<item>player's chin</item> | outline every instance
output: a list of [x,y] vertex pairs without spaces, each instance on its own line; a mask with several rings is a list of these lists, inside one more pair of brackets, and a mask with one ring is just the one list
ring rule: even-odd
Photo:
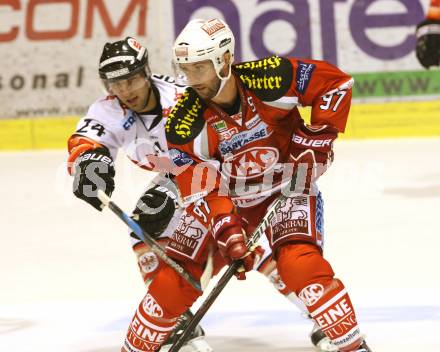
[[143,106],[143,105],[140,100],[141,99],[137,99],[137,100],[130,102],[125,102],[125,105],[131,110],[137,112],[141,110]]
[[212,99],[215,95],[213,91],[208,88],[205,87],[205,88],[197,90],[196,88],[196,91],[200,97],[206,100],[208,100]]

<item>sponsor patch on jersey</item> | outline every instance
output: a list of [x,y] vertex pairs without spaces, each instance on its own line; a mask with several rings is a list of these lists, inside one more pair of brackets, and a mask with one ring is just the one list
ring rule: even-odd
[[134,124],[136,121],[136,117],[134,113],[130,110],[129,109],[129,114],[121,120],[121,123],[124,129],[128,131]]
[[292,71],[293,69],[290,60],[276,56],[270,57],[255,61],[241,63],[233,67],[234,71],[238,74],[244,86],[255,93],[258,98],[264,101],[274,101],[284,96],[290,88],[292,81]]
[[167,248],[180,254],[190,258],[195,256],[202,243],[205,236],[208,230],[192,215],[186,212],[184,215],[180,217],[179,223],[172,235],[168,243]]
[[201,99],[190,87],[183,94],[168,116],[165,127],[166,137],[169,142],[178,145],[182,145],[194,140],[202,130],[205,124],[203,114],[206,108],[206,104]]
[[250,129],[257,125],[261,120],[261,119],[258,113],[254,117],[249,120],[245,122],[245,126],[249,129]]
[[272,242],[275,246],[277,242],[285,240],[289,238],[295,239],[295,238],[316,243],[316,234],[311,225],[311,213],[309,197],[305,196],[296,196],[287,198],[282,204],[277,213],[276,221],[272,225]]
[[223,141],[219,143],[219,149],[221,154],[225,155],[243,147],[248,144],[252,142],[267,138],[271,135],[272,131],[269,131],[269,127],[265,123],[261,123],[252,129],[235,134],[230,140]]
[[305,93],[312,77],[313,72],[316,66],[317,65],[301,62],[303,61],[298,61],[298,66],[296,72],[296,87],[297,91],[303,94]]
[[230,118],[232,119],[240,125],[242,125],[241,121],[242,119],[242,112],[239,112],[239,113],[231,115]]
[[223,132],[227,130],[227,126],[225,121],[223,120],[219,120],[221,121],[214,122],[212,125],[215,130],[219,133]]
[[194,163],[194,160],[186,153],[177,149],[173,148],[169,150],[169,155],[175,166],[179,167],[187,165],[190,165]]
[[183,199],[184,205],[185,207],[199,200],[207,195],[209,193],[206,191],[202,191],[193,194],[189,196],[184,197]]
[[238,129],[237,127],[233,127],[219,134],[220,141],[226,140],[230,140],[235,134],[239,133]]

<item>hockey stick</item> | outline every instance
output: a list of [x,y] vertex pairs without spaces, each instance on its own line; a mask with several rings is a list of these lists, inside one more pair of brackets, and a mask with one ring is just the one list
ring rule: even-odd
[[[192,318],[184,328],[183,332],[172,346],[168,352],[178,352],[180,349],[186,341],[189,335],[195,328],[204,316],[230,280],[240,268],[243,263],[240,261],[234,261],[228,268],[211,291]],[[246,245],[249,249],[256,244],[270,224],[272,219],[275,217],[276,213],[282,205],[283,201],[288,197],[282,193],[276,200],[263,218],[258,226],[252,234]]]
[[144,232],[140,226],[108,197],[102,190],[98,190],[97,196],[102,203],[110,208],[126,225],[130,227],[137,236],[146,244],[151,247],[151,250],[161,259],[173,269],[193,287],[199,291],[202,291],[208,285],[209,281],[205,282],[199,282],[179,264],[169,257],[161,246],[157,244],[155,240],[151,236]]

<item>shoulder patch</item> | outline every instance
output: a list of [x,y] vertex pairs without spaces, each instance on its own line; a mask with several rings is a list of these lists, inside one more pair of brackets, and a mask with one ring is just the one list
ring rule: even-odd
[[307,63],[300,61],[298,61],[298,66],[296,72],[296,88],[299,93],[304,94],[306,91],[310,81],[312,77],[313,72],[316,66],[315,64]]
[[275,56],[266,58],[255,61],[246,62],[234,65],[233,70],[237,73],[245,87],[250,90],[260,99],[264,101],[275,101],[285,95],[290,88],[293,77],[293,68],[291,62],[286,58]]
[[176,145],[183,145],[196,138],[197,136],[202,130],[205,124],[203,114],[206,109],[206,105],[200,97],[190,88],[188,88],[171,111],[167,119],[165,127],[166,136],[167,140]]

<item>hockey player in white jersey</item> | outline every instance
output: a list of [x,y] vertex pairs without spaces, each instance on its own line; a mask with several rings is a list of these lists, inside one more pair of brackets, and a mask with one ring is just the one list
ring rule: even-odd
[[[140,167],[147,170],[160,172],[152,184],[140,198],[133,213],[133,217],[143,229],[164,246],[177,226],[182,212],[179,202],[177,189],[165,171],[169,168],[169,157],[164,128],[167,115],[184,91],[184,87],[175,84],[173,79],[167,76],[152,74],[149,67],[147,50],[133,38],[129,37],[123,40],[105,44],[99,64],[99,74],[109,94],[95,101],[90,107],[86,115],[80,120],[74,133],[68,140],[69,164],[69,171],[74,177],[74,194],[100,211],[104,206],[96,196],[97,187],[103,190],[110,196],[115,188],[114,179],[115,174],[114,161],[119,149],[123,149],[128,158]],[[133,249],[137,256],[139,267],[145,283],[148,284],[163,264],[149,248],[132,233],[131,236]],[[255,269],[264,274],[272,281],[277,289],[295,304],[301,306],[302,302],[285,289],[285,285],[280,281],[271,257],[270,247],[267,242],[260,243],[265,251],[260,261],[255,265]],[[205,340],[203,330],[199,325],[192,334],[184,350],[188,352],[208,352],[212,350]],[[337,351],[320,329],[315,327],[310,335],[312,343],[322,351]],[[169,340],[159,351],[167,351],[187,320],[192,316],[188,310],[181,318]],[[305,307],[299,307],[306,313]]]
[[[168,152],[164,132],[164,122],[170,109],[179,97],[184,88],[175,84],[170,77],[152,74],[149,67],[147,50],[133,38],[128,37],[124,40],[105,44],[99,64],[99,74],[109,94],[95,101],[90,107],[86,115],[79,121],[76,132],[68,139],[69,163],[69,172],[74,175],[74,194],[79,198],[84,200],[95,208],[101,210],[103,206],[96,196],[96,185],[110,196],[114,189],[114,178],[115,174],[114,163],[118,150],[122,149],[129,159],[143,169],[154,171],[161,170],[160,163],[168,162]],[[177,224],[181,211],[177,201],[177,191],[172,181],[164,174],[159,174],[137,203],[133,216],[145,230],[160,243],[164,243]],[[131,233],[132,244],[144,282],[148,285],[155,273],[163,263],[157,257],[146,245]],[[203,330],[198,326],[193,333],[187,347],[188,351],[206,352],[213,351],[205,340]],[[170,336],[170,344],[163,346],[162,351],[167,351],[174,337]],[[182,322],[186,321],[192,314],[189,312],[182,317]]]

